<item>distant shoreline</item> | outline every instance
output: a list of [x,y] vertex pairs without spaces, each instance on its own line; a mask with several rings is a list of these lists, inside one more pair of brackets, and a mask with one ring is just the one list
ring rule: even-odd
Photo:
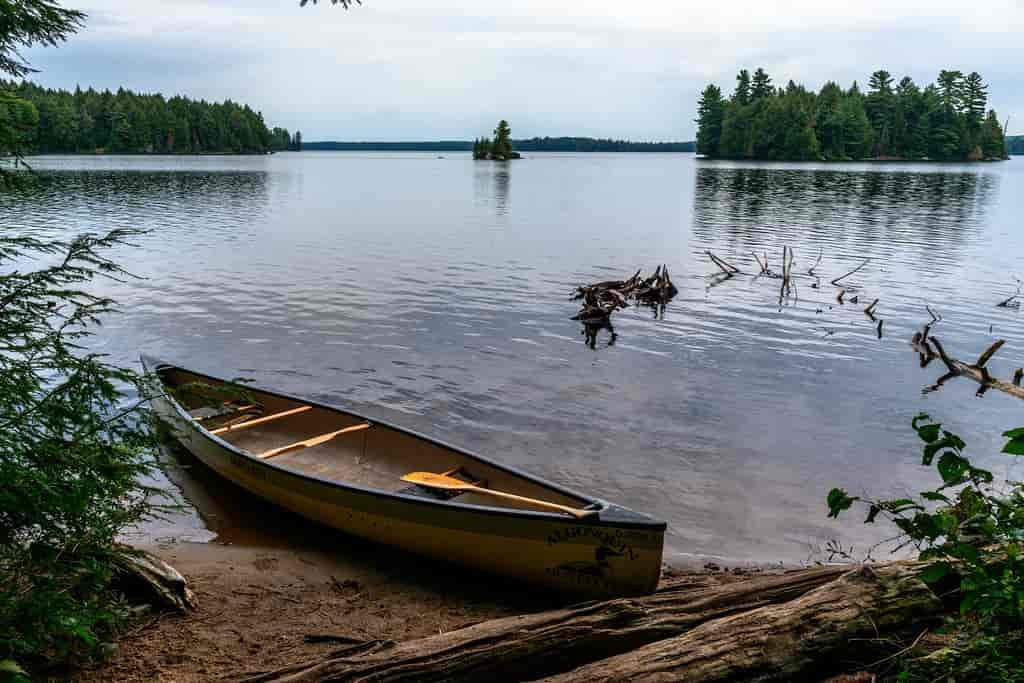
[[[636,142],[620,140],[569,137],[535,138],[511,141],[514,149],[520,152],[664,152],[695,152],[696,142]],[[440,141],[319,141],[303,143],[303,151],[376,151],[471,152],[473,148],[473,140],[442,140]]]

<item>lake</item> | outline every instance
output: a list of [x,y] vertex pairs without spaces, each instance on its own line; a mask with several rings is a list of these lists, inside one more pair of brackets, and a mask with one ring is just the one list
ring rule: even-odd
[[[245,376],[290,393],[351,406],[669,521],[667,560],[772,563],[821,559],[820,545],[833,538],[861,553],[888,529],[826,519],[825,494],[838,484],[855,493],[897,494],[930,488],[937,476],[920,465],[920,444],[908,424],[922,410],[956,429],[977,457],[1000,477],[1024,477],[1024,468],[997,454],[1000,431],[1024,425],[1024,404],[995,390],[976,398],[977,385],[964,377],[923,394],[943,372],[938,362],[922,369],[908,341],[929,318],[926,303],[944,318],[933,329],[952,355],[971,361],[997,337],[1008,341],[989,364],[993,374],[1007,379],[1024,361],[1024,323],[1018,309],[995,306],[1016,291],[1024,245],[1024,161],[967,165],[882,163],[833,165],[706,162],[686,154],[534,154],[512,165],[470,161],[467,155],[307,152],[258,157],[49,157],[32,160],[46,182],[27,196],[0,195],[0,228],[53,236],[123,227],[151,230],[115,256],[143,279],[98,285],[121,302],[94,342],[119,363],[136,363],[141,350],[222,376]],[[615,339],[602,330],[591,349],[568,296],[580,284],[650,272],[664,262],[681,292],[662,313],[636,307],[614,314]],[[772,270],[780,270],[784,245],[795,249],[796,292],[779,305],[779,280],[743,274],[721,282],[707,249],[750,274],[759,271],[751,252],[766,253]],[[223,505],[211,526],[221,535],[248,522]],[[195,532],[186,516],[151,528],[148,534]],[[846,280],[844,305],[829,281],[866,260],[870,263]],[[217,499],[221,484],[206,479],[198,498]],[[862,310],[875,297],[883,331]],[[806,273],[821,254],[819,287]]]

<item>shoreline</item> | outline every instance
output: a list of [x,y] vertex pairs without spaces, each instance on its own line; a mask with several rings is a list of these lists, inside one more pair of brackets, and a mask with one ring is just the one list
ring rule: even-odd
[[[214,677],[231,679],[314,660],[352,640],[406,641],[444,633],[496,618],[527,614],[566,606],[578,601],[422,558],[361,539],[327,533],[331,547],[290,548],[210,542],[168,541],[135,545],[158,556],[184,575],[198,600],[197,611],[184,615],[161,613],[142,615],[117,641],[109,660],[74,672],[71,680],[164,681],[202,682]],[[761,573],[762,569],[721,568],[711,562],[707,568],[664,567],[661,580],[684,581],[690,577],[723,584]]]

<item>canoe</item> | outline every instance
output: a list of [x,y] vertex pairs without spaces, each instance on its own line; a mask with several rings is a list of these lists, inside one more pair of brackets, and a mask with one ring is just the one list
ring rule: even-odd
[[[654,591],[659,578],[666,524],[642,513],[570,490],[454,446],[353,411],[250,386],[240,386],[143,355],[143,367],[161,386],[152,408],[176,439],[203,464],[255,495],[312,520],[358,536],[491,574],[586,597],[641,595]],[[214,405],[207,396],[195,399],[195,386],[202,386],[205,393],[231,394],[231,400]],[[438,488],[438,482],[453,482],[456,489]]]

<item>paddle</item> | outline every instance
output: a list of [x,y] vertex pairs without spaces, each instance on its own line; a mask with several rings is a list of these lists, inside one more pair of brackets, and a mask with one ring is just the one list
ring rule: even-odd
[[370,428],[372,425],[367,422],[334,431],[258,454],[258,458],[267,459],[295,450],[308,448],[325,443],[343,434],[359,431]]
[[429,488],[456,491],[473,492],[510,500],[514,500],[532,505],[566,513],[580,519],[586,518],[598,514],[597,510],[582,510],[549,502],[482,487],[444,474],[425,472],[413,472],[402,476],[402,480]]

